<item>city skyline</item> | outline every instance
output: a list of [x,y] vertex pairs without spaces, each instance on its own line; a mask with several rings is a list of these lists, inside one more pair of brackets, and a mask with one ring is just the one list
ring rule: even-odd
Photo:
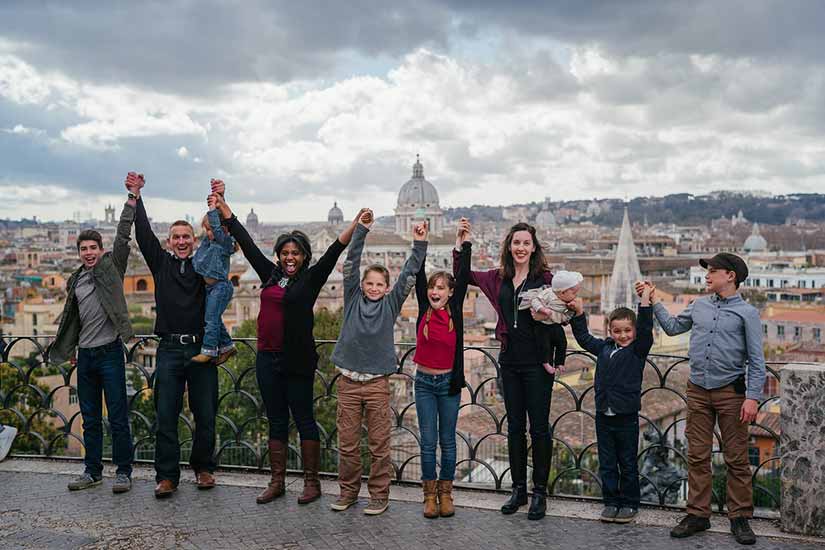
[[527,203],[550,195],[555,200],[629,197],[742,188],[779,194],[825,190],[822,39],[825,5],[732,2],[627,2],[616,5],[582,1],[570,6],[519,4],[504,9],[496,4],[430,0],[413,4],[369,2],[331,6],[321,3],[168,3],[122,8],[89,2],[3,3],[0,16],[9,23],[0,34],[0,217],[70,218],[74,210],[97,211],[123,200],[122,180],[129,169],[147,174],[146,204],[152,218],[168,220],[203,213],[210,176],[224,178],[237,211],[256,209],[263,219],[288,223],[321,219],[335,200],[347,212],[366,204],[387,215],[418,152],[444,206]]

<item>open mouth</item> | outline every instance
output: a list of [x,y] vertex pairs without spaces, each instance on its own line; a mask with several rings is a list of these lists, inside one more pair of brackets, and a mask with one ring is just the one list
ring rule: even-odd
[[286,273],[291,274],[295,273],[297,270],[297,266],[295,262],[288,261],[284,263],[284,268],[286,272]]

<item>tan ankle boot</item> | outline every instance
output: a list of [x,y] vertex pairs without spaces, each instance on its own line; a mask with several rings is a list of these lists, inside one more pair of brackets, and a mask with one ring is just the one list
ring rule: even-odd
[[424,504],[423,516],[427,518],[435,518],[439,517],[439,508],[437,498],[436,480],[423,480]]
[[455,512],[452,494],[453,481],[449,480],[439,480],[437,489],[440,512],[441,517],[449,517],[453,516]]
[[321,494],[320,482],[318,477],[320,458],[320,441],[307,440],[301,442],[302,459],[304,471],[304,486],[303,493],[298,499],[298,504],[308,504],[320,498]]
[[285,490],[286,461],[287,449],[286,443],[279,440],[269,440],[269,447],[272,477],[269,484],[256,498],[257,504],[265,504],[284,494]]

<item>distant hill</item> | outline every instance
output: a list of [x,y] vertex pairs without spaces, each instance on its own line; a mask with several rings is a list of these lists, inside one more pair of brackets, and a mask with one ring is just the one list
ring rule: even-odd
[[[795,194],[771,196],[727,191],[720,191],[708,195],[676,194],[663,197],[638,197],[629,202],[629,214],[634,221],[640,222],[646,217],[649,224],[662,223],[675,223],[681,225],[707,225],[716,218],[736,216],[740,209],[747,220],[771,225],[784,224],[788,220],[804,220],[816,222],[825,222],[825,194]],[[550,202],[550,210],[556,214],[563,208],[582,213],[583,217],[599,225],[620,226],[623,213],[623,201],[616,199],[590,200]],[[502,221],[505,208],[524,207],[530,212],[530,219],[542,208],[542,203],[533,202],[519,205],[503,206],[476,205],[469,207],[445,208],[445,215],[449,220],[465,216],[477,221]]]

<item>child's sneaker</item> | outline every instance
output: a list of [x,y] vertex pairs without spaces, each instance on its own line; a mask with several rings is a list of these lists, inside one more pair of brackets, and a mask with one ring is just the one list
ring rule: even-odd
[[618,512],[613,521],[617,523],[628,523],[632,521],[638,514],[638,509],[633,507],[621,507]]
[[100,485],[102,482],[102,478],[95,478],[90,474],[85,472],[69,482],[68,489],[72,491],[76,491],[85,489]]
[[357,503],[357,497],[351,497],[340,495],[337,500],[330,505],[331,509],[335,511],[343,511],[347,509],[353,505]]
[[367,506],[365,507],[364,512],[367,515],[379,515],[383,513],[388,507],[389,503],[387,499],[379,499],[371,498]]
[[199,353],[191,358],[192,362],[204,364],[212,362],[215,358],[215,357],[201,353]]
[[237,349],[234,345],[220,352],[215,364],[217,366],[222,364],[238,353]]
[[600,521],[605,522],[614,522],[617,515],[619,511],[618,507],[610,505],[604,507],[600,517]]

